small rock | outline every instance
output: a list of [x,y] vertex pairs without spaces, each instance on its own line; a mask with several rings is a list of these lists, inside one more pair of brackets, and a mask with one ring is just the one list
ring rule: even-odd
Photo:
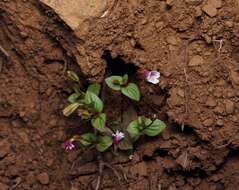
[[209,97],[206,102],[206,106],[210,107],[214,107],[218,104],[217,103],[213,97]]
[[212,120],[214,119],[208,118],[210,119],[206,119],[203,123],[203,125],[207,127],[212,126],[214,121]]
[[131,46],[134,47],[135,47],[137,43],[135,39],[133,38],[131,38],[130,41]]
[[24,39],[28,38],[28,34],[26,32],[22,31],[21,30],[20,34],[23,39]]
[[219,126],[223,126],[224,124],[223,120],[222,119],[218,119],[216,123],[218,127]]
[[209,4],[216,8],[221,8],[222,6],[222,0],[209,0],[208,3]]
[[202,11],[200,7],[196,7],[195,10],[195,17],[200,17],[202,15]]
[[223,103],[225,103],[225,107],[227,115],[228,114],[232,114],[233,113],[235,108],[234,104],[235,103],[229,100],[227,100]]
[[44,185],[48,185],[50,180],[49,177],[49,175],[45,172],[42,173],[37,176],[37,180],[42,184]]
[[169,36],[169,38],[168,36],[166,40],[168,44],[173,45],[177,45],[178,44],[177,39],[175,36]]
[[196,56],[193,56],[191,60],[189,62],[189,66],[197,66],[202,65],[204,61],[202,57],[198,55],[194,55]]
[[182,89],[178,89],[178,90],[177,94],[181,97],[183,98],[185,95],[184,91]]
[[234,24],[232,21],[225,21],[225,26],[228,26],[226,27],[232,28]]
[[224,109],[223,106],[217,106],[214,110],[215,113],[222,114],[224,113]]
[[216,7],[211,4],[205,4],[207,5],[203,6],[202,10],[208,15],[211,17],[215,17],[217,15],[217,11]]
[[9,186],[0,182],[0,190],[9,190]]
[[205,37],[204,38],[207,44],[211,44],[212,42],[212,38],[208,35],[206,34],[201,36]]
[[176,162],[184,168],[184,169],[188,167],[189,163],[188,154],[189,153],[185,152],[181,154],[176,160]]
[[155,24],[156,29],[161,30],[162,30],[164,26],[164,22],[160,21]]

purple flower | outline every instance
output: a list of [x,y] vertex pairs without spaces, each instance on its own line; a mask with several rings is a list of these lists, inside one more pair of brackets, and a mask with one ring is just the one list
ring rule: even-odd
[[161,72],[155,71],[151,71],[144,69],[140,69],[138,72],[140,77],[146,79],[146,81],[147,81],[153,84],[157,84],[159,83],[160,73]]
[[71,139],[69,140],[67,140],[64,144],[65,151],[66,150],[73,150],[75,148],[75,144],[74,146],[73,141],[75,140]]
[[124,133],[117,130],[116,132],[112,134],[113,142],[115,145],[118,145],[125,136]]
[[147,81],[153,84],[158,84],[159,83],[160,73],[161,72],[155,71],[146,71],[145,70],[144,75]]

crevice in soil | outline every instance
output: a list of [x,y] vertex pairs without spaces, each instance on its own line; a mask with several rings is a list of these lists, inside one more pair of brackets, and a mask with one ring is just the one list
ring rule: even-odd
[[110,74],[111,75],[121,75],[128,74],[130,76],[134,76],[139,68],[135,64],[131,63],[127,63],[118,55],[115,57],[114,58],[109,50],[106,50],[103,54],[102,58],[106,61],[107,65],[106,73]]

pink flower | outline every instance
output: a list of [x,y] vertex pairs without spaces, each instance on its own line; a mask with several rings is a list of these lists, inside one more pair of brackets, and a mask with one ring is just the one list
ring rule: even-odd
[[147,81],[153,84],[158,84],[159,83],[160,73],[161,72],[155,71],[145,71],[145,77]]
[[112,134],[113,139],[113,143],[116,145],[118,145],[125,136],[124,133],[117,130],[116,132]]
[[75,148],[75,144],[74,146],[73,141],[75,140],[71,139],[69,140],[67,140],[64,144],[65,151],[66,150],[73,150]]
[[143,76],[144,79],[147,79],[145,80],[153,84],[157,84],[159,83],[160,73],[161,72],[155,71],[149,71],[145,69],[140,69],[139,72],[140,75]]

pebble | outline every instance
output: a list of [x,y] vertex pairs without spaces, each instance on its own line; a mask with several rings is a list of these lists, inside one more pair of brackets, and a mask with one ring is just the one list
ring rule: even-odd
[[222,6],[222,0],[209,0],[208,3],[209,4],[216,8],[221,8]]
[[218,119],[216,123],[218,126],[223,126],[224,124],[223,120],[222,119]]
[[9,190],[9,186],[0,182],[0,190]]
[[234,104],[235,103],[230,100],[226,100],[224,103],[225,103],[225,107],[227,115],[228,114],[232,114],[233,113],[235,108]]
[[213,125],[213,119],[209,118],[210,119],[206,119],[203,123],[204,126],[208,127]]
[[49,175],[45,172],[42,173],[37,176],[37,180],[42,184],[44,185],[48,185],[50,180],[49,177]]
[[196,17],[200,17],[202,15],[202,11],[200,7],[196,7],[195,10],[195,15]]
[[232,21],[225,21],[225,26],[228,26],[226,27],[232,28],[234,24]]
[[206,102],[206,106],[210,107],[214,107],[218,104],[217,103],[213,97],[209,97]]
[[217,14],[217,10],[215,6],[212,5],[214,4],[205,4],[207,5],[203,6],[202,10],[208,15],[211,17],[215,17]]
[[166,40],[168,44],[173,45],[178,45],[177,38],[174,36],[169,36],[169,38],[168,36]]
[[194,55],[196,56],[193,56],[189,62],[189,66],[197,66],[202,65],[204,61],[202,57],[198,55]]

